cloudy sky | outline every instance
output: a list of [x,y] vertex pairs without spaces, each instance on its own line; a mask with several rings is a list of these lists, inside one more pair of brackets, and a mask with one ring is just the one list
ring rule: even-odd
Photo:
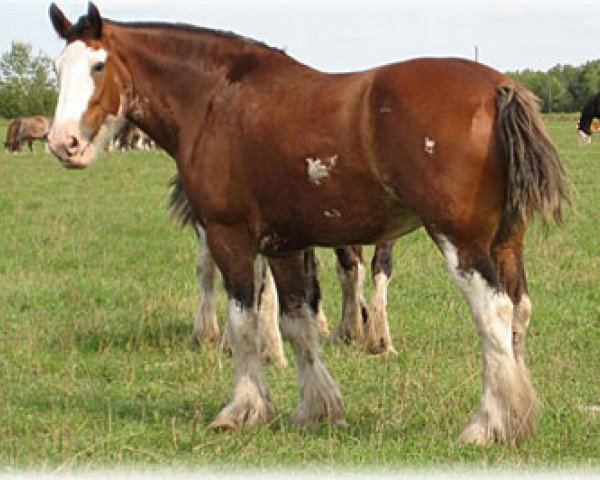
[[[474,58],[476,46],[481,61],[502,71],[529,68],[545,70],[559,63],[577,65],[600,57],[600,0],[296,0],[95,0],[103,16],[120,20],[154,20],[183,22],[232,31],[261,40],[273,46],[285,49],[289,54],[310,65],[326,71],[346,71],[366,68],[380,64],[420,56],[454,56]],[[52,30],[47,13],[50,2],[46,0],[0,0],[0,51],[7,51],[14,40],[29,42],[35,49],[56,57],[63,45]],[[87,9],[87,0],[55,0],[73,21]]]

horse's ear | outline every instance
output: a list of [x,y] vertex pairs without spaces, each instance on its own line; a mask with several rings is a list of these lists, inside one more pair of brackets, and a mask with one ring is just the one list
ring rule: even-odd
[[87,18],[91,31],[93,38],[100,39],[102,34],[102,19],[100,15],[99,11],[95,5],[91,2],[89,2],[88,7]]
[[57,33],[61,38],[66,39],[67,31],[71,28],[72,24],[54,2],[49,6],[49,15],[54,28]]

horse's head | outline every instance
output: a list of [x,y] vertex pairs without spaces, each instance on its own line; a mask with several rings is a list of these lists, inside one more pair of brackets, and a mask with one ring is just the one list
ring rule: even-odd
[[59,94],[53,125],[48,138],[50,149],[66,167],[81,168],[88,166],[94,158],[97,150],[108,141],[112,133],[124,120],[122,104],[123,66],[111,51],[103,27],[103,20],[94,4],[90,3],[87,14],[81,17],[76,24],[72,24],[55,4],[50,5],[49,14],[54,28],[60,37],[66,40],[67,44],[65,48],[55,61],[55,68],[58,80]]

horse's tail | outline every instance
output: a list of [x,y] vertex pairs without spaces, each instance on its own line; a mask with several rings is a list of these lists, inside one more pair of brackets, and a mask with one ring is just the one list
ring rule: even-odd
[[193,224],[195,221],[195,217],[190,204],[182,182],[179,175],[175,175],[170,181],[171,191],[169,206],[169,208],[172,218],[182,226]]
[[538,107],[539,101],[534,95],[522,86],[511,81],[507,81],[499,86],[497,92],[497,106],[498,112],[497,123],[498,133],[507,158],[506,199],[505,204],[507,212],[511,217],[517,216],[525,223],[535,214],[539,215],[545,223],[552,218],[559,224],[562,222],[562,203],[569,203],[569,192],[566,175],[559,159],[558,153],[544,126]]

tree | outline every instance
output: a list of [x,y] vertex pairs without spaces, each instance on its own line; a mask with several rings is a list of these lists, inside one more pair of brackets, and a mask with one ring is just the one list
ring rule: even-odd
[[52,115],[56,102],[56,84],[52,70],[52,60],[41,52],[33,56],[31,45],[21,42],[13,42],[10,51],[3,53],[0,57],[0,117],[11,118],[22,115],[33,115],[37,114]]
[[542,111],[547,112],[575,112],[580,111],[589,98],[600,91],[600,60],[594,60],[577,67],[569,65],[556,65],[546,72],[527,70],[512,72],[507,72],[510,76],[523,84],[533,92],[542,101]]

